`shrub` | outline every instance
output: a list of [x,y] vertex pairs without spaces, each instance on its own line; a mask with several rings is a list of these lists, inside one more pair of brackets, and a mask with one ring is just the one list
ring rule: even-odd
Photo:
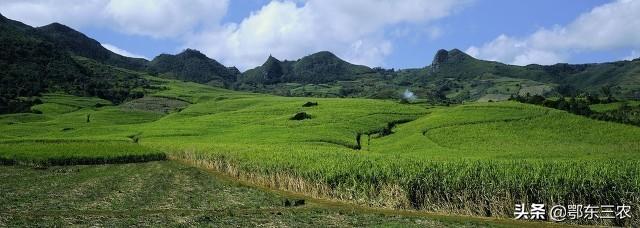
[[299,120],[310,119],[312,118],[311,115],[310,115],[305,112],[298,112],[300,113],[296,113],[292,118],[291,116],[290,120]]
[[319,104],[316,102],[306,102],[306,103],[301,106],[304,107],[309,107],[316,106]]

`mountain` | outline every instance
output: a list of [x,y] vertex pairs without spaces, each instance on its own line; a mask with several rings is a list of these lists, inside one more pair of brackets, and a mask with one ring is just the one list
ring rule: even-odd
[[33,35],[33,29],[19,22],[10,20],[0,15],[0,112],[8,112],[9,109],[14,109],[10,105],[14,106],[19,109],[19,103],[17,99],[20,97],[34,96],[45,90],[51,84],[58,84],[67,81],[84,81],[82,70],[65,52],[60,51],[50,42],[44,41]]
[[411,91],[419,98],[440,102],[457,103],[465,101],[503,100],[517,94],[583,95],[611,91],[615,97],[640,99],[640,60],[587,64],[567,64],[514,66],[498,62],[477,59],[457,49],[438,51],[427,67],[400,70],[376,68],[352,64],[327,51],[319,52],[294,61],[281,61],[270,55],[262,65],[242,73],[234,67],[227,67],[196,50],[188,49],[176,55],[162,54],[150,61],[122,56],[108,50],[95,40],[62,24],[56,23],[36,28],[0,16],[0,112],[11,112],[24,109],[25,98],[32,97],[44,92],[59,91],[82,96],[96,96],[119,103],[125,100],[142,96],[150,84],[142,76],[147,73],[161,77],[189,81],[233,89],[289,96],[393,98],[400,98],[405,90]]
[[147,87],[149,83],[135,74],[98,63],[93,60],[74,55],[64,46],[42,35],[42,31],[19,22],[8,19],[0,15],[0,113],[4,113],[28,111],[29,106],[36,101],[31,98],[45,92],[63,92],[83,96],[97,96],[118,103],[130,98],[142,97],[141,91],[135,89]]
[[471,66],[471,64],[477,63],[477,60],[463,52],[457,49],[453,49],[449,51],[442,49],[436,52],[434,58],[430,67],[431,72],[436,73],[446,70],[453,67],[454,68],[460,67],[462,65]]
[[98,61],[98,62],[123,68],[137,70],[144,70],[148,61],[144,59],[127,57],[114,53],[105,48],[97,41],[67,26],[57,23],[53,23],[45,26],[36,28],[38,34],[59,47],[72,53],[75,55],[80,56]]
[[316,84],[333,82],[354,80],[368,73],[374,72],[369,67],[351,64],[339,58],[331,52],[323,51],[302,58],[295,61],[281,61],[271,56],[267,60],[262,66],[244,72],[238,82],[241,84],[266,84],[289,83]]
[[238,69],[234,67],[229,68],[214,60],[209,58],[197,50],[188,49],[176,55],[162,54],[153,59],[149,64],[149,69],[154,72],[159,73],[161,77],[189,81],[221,87],[229,87],[236,81],[238,76],[240,73]]
[[558,87],[570,87],[577,92],[598,92],[603,87],[609,87],[614,88],[618,96],[625,97],[635,97],[640,91],[640,58],[633,61],[619,61],[607,63],[591,64],[572,64],[560,63],[546,66],[533,64],[525,66],[518,66],[476,59],[456,49],[448,51],[440,49],[436,54],[432,63],[428,68],[430,72],[425,76],[432,81],[438,79],[446,78],[466,81],[473,80],[495,81],[508,79],[535,82],[552,87],[547,92]]
[[330,52],[319,52],[295,61],[281,61],[271,56],[261,66],[244,72],[235,84],[237,89],[288,96],[348,97],[399,98],[402,92],[409,89],[419,97],[431,100],[450,102],[500,100],[508,99],[512,95],[561,94],[568,96],[589,93],[600,93],[603,87],[611,88],[615,96],[622,98],[640,98],[640,60],[593,64],[571,64],[561,63],[547,66],[539,65],[518,66],[477,59],[457,49],[437,51],[429,66],[416,69],[392,70],[354,65],[340,59]]

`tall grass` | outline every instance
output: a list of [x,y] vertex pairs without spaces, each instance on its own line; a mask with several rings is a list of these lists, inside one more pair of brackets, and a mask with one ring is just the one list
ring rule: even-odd
[[[188,161],[197,166],[217,170],[239,179],[250,181],[268,187],[307,194],[315,197],[348,201],[368,206],[429,211],[469,215],[503,217],[512,218],[515,204],[545,203],[549,208],[554,205],[585,204],[600,205],[640,205],[640,162],[615,160],[595,162],[583,161],[540,161],[464,160],[434,161],[402,159],[386,162],[376,162],[372,159],[344,158],[328,156],[310,166],[311,159],[302,159],[286,162],[282,160],[260,158],[262,162],[250,161],[225,153],[200,152],[192,150],[171,153],[172,158]],[[591,224],[638,226],[638,218],[623,220],[583,220],[576,223]],[[632,207],[634,214],[638,212],[637,208]]]

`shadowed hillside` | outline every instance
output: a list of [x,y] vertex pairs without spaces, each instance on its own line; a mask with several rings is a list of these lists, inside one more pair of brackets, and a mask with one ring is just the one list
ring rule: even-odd
[[95,40],[73,29],[58,23],[53,23],[46,26],[36,28],[38,34],[57,45],[57,47],[61,48],[72,53],[72,54],[96,60],[101,63],[128,69],[139,70],[145,70],[148,61],[144,59],[127,57],[114,53],[108,50]]
[[57,40],[53,42],[48,38],[42,36],[43,31],[0,16],[0,113],[22,112],[27,111],[31,105],[39,103],[34,97],[44,92],[63,92],[83,96],[95,96],[107,99],[115,103],[119,103],[127,99],[143,96],[136,91],[147,87],[148,83],[136,73],[101,64],[92,60],[74,55]]
[[196,82],[221,87],[228,87],[235,82],[237,77],[241,73],[234,67],[226,67],[215,60],[209,58],[196,50],[188,49],[176,55],[162,54],[158,56],[152,61],[149,64],[151,71],[155,73],[159,73],[161,77]]
[[338,81],[353,80],[359,78],[363,74],[373,72],[369,67],[351,64],[339,58],[330,52],[324,51],[307,56],[295,61],[280,61],[271,55],[263,65],[245,72],[238,83],[257,84],[296,83],[305,83],[312,84],[333,82]]

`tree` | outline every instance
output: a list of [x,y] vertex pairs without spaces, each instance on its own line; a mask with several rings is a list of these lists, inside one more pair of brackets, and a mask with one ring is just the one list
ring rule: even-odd
[[567,97],[575,96],[576,94],[576,88],[573,86],[569,84],[561,84],[563,85],[559,85],[556,89],[556,92],[562,96]]
[[588,104],[597,104],[601,103],[601,101],[597,94],[593,93],[588,93],[586,96],[586,100]]
[[600,90],[604,97],[605,96],[607,100],[607,102],[613,102],[614,99],[613,99],[611,87],[609,86],[602,86]]

